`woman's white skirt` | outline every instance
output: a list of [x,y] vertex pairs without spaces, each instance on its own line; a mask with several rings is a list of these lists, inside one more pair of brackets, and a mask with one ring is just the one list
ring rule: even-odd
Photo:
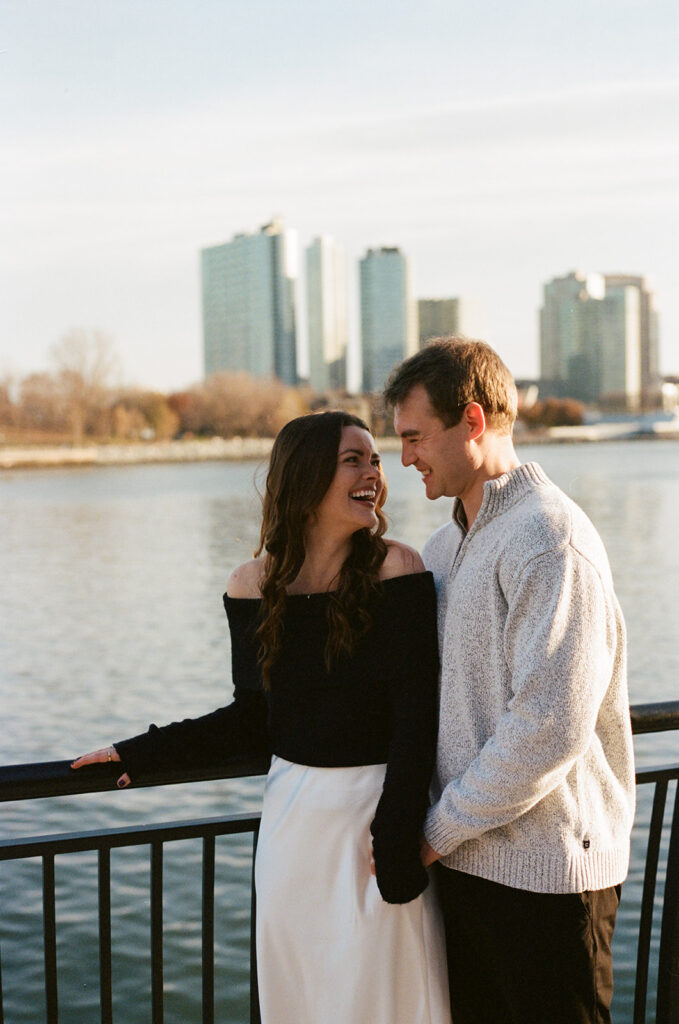
[[419,898],[401,906],[384,903],[370,870],[371,842],[369,828],[381,793],[386,766],[382,765],[339,768],[304,767],[274,756],[266,783],[255,869],[257,904],[257,963],[262,1024],[451,1024],[443,928],[432,883]]

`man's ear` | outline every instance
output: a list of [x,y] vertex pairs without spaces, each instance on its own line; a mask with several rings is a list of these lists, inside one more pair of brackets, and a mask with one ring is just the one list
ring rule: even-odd
[[476,402],[471,402],[466,405],[463,413],[463,417],[468,429],[468,440],[479,440],[486,430],[486,420],[484,411],[481,405]]

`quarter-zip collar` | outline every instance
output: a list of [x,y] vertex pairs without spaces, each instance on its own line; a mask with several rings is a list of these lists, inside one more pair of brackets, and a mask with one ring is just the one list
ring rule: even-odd
[[528,490],[538,485],[549,484],[549,479],[537,462],[531,462],[520,465],[496,478],[484,482],[482,502],[471,528],[468,528],[463,505],[459,498],[454,499],[452,514],[453,521],[460,527],[465,537],[481,528],[488,520],[501,513],[521,499]]

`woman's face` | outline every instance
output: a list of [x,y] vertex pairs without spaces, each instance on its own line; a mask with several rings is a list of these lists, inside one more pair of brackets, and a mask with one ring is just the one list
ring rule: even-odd
[[314,513],[313,525],[329,531],[350,534],[364,528],[374,529],[378,522],[376,513],[384,487],[380,457],[371,434],[367,431],[356,426],[347,426],[342,429],[335,474],[329,488]]

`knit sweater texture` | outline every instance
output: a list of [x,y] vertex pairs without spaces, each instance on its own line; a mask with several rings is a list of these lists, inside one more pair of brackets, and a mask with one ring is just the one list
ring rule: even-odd
[[632,742],[626,676],[625,628],[603,543],[585,513],[548,479],[538,463],[528,463],[485,483],[481,508],[468,533],[460,521],[461,504],[456,498],[452,521],[433,533],[422,555],[434,577],[437,591],[441,678],[439,738],[433,785],[434,802],[425,820],[425,837],[446,866],[516,888],[536,892],[562,893],[601,889],[620,883],[627,874],[635,792]]

